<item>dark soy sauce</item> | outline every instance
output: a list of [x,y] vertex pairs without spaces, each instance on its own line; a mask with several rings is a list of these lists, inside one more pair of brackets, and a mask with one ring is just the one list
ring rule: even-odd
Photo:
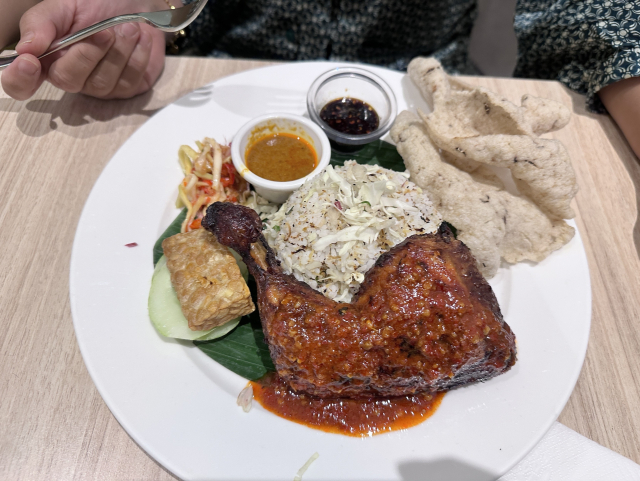
[[372,106],[361,100],[349,97],[345,97],[328,102],[320,111],[320,117],[328,126],[337,131],[350,135],[364,135],[369,134],[377,129],[379,125],[379,116]]

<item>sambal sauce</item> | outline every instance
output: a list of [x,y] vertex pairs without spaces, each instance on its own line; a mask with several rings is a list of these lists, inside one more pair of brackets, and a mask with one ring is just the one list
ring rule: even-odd
[[317,165],[317,155],[314,148],[305,140],[295,134],[285,133],[272,133],[261,138],[249,145],[245,154],[245,162],[248,169],[255,174],[267,180],[283,182],[300,179],[311,173]]
[[359,437],[368,436],[411,427],[421,423],[433,414],[441,403],[444,393],[431,394],[427,393],[388,398],[350,399],[325,399],[301,393],[295,393],[273,372],[258,380],[251,382],[255,399],[267,410],[281,417],[322,431]]
[[379,117],[376,111],[367,103],[361,100],[348,97],[344,97],[332,101],[326,104],[321,110],[319,116],[329,127],[345,134],[354,135],[366,135],[376,130],[379,125]]

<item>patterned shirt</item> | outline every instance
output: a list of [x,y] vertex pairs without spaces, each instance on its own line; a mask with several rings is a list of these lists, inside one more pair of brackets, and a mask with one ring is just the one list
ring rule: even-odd
[[[419,55],[437,57],[450,73],[477,74],[468,57],[468,42],[477,10],[476,0],[210,0],[203,12],[190,28],[191,44],[197,46],[198,53],[212,56],[291,60],[314,60],[357,61],[404,71],[412,58]],[[596,94],[600,88],[622,79],[640,75],[640,2],[636,0],[517,0],[514,24],[518,45],[518,57],[514,76],[558,80],[572,89],[587,96],[587,106],[596,112],[604,110]]]

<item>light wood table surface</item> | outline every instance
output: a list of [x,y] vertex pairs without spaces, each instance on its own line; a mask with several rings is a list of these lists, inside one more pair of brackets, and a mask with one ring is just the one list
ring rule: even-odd
[[[157,86],[148,94],[129,101],[104,101],[65,93],[45,84],[30,101],[16,102],[0,90],[0,298],[0,480],[158,480],[176,479],[142,451],[118,424],[96,390],[83,363],[73,331],[68,292],[69,263],[74,234],[84,202],[99,174],[116,151],[154,112],[197,87],[236,72],[268,64],[255,61],[171,58]],[[524,93],[560,100],[575,111],[569,126],[551,136],[564,142],[571,156],[580,188],[575,202],[577,221],[587,252],[593,293],[593,314],[589,347],[580,379],[559,421],[585,436],[640,463],[640,227],[637,222],[640,164],[610,117],[585,113],[583,99],[554,82],[483,78],[471,78],[469,83],[485,86],[517,102]]]

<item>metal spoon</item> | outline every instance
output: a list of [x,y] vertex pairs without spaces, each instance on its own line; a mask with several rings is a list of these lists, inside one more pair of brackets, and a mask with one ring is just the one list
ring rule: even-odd
[[[52,43],[48,50],[38,58],[40,59],[50,54],[72,45],[94,34],[117,25],[130,22],[141,23],[145,23],[164,32],[176,32],[181,30],[188,26],[197,17],[204,7],[208,0],[197,0],[190,4],[179,8],[149,12],[129,14],[113,17],[97,23],[56,41]],[[19,55],[12,55],[12,56],[0,58],[0,70],[4,69],[16,59]]]

